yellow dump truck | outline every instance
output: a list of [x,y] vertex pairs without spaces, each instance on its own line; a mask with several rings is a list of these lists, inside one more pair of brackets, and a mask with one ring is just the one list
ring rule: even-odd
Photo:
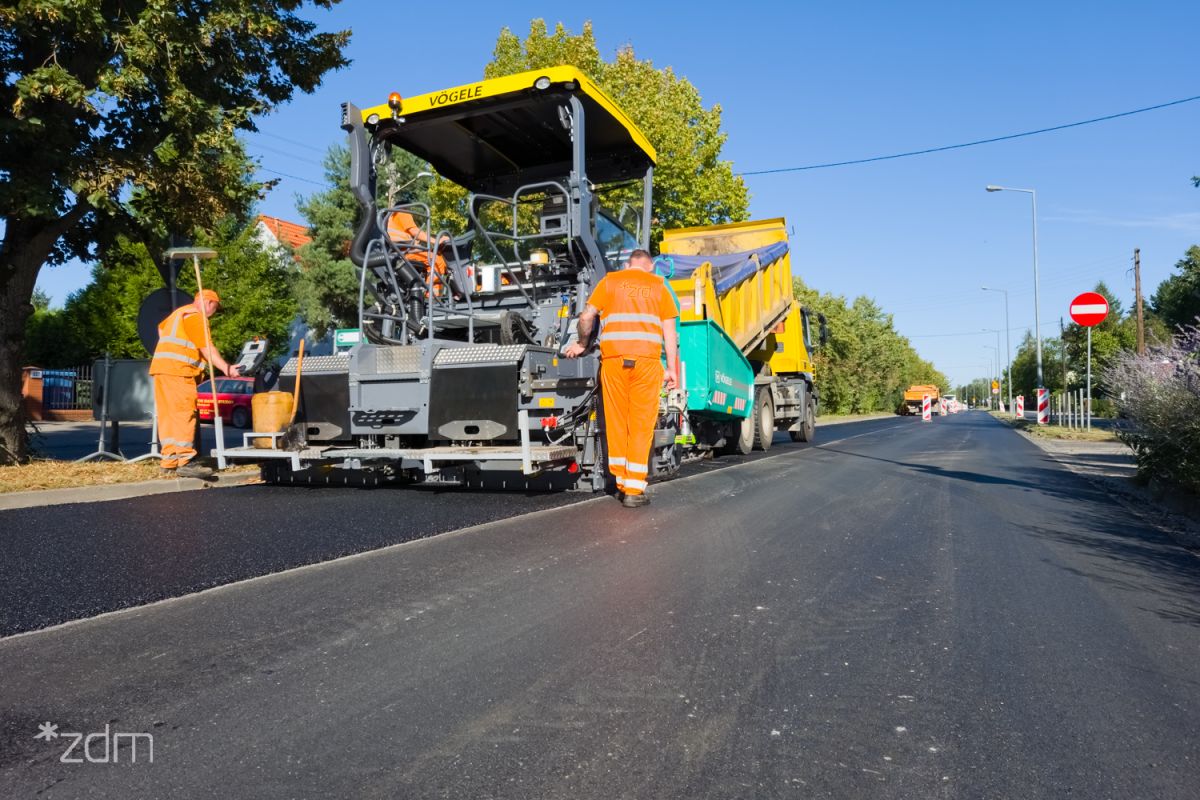
[[940,413],[940,400],[939,387],[932,385],[912,385],[904,392],[904,398],[898,413],[902,415],[920,415],[922,411],[923,396],[929,395],[931,402],[931,413]]
[[[786,223],[781,217],[763,220],[665,231],[655,269],[668,281],[680,303],[681,359],[685,368],[713,359],[711,354],[731,350],[748,368],[748,387],[735,380],[725,386],[694,385],[700,374],[683,376],[698,444],[719,434],[702,424],[705,417],[719,419],[723,404],[733,425],[719,450],[742,453],[769,448],[775,430],[786,430],[794,441],[812,441],[818,400],[811,355],[814,349],[813,322],[819,322],[821,341],[826,337],[823,317],[816,320],[794,298]],[[701,325],[716,326],[731,346],[713,347],[715,333],[704,334]],[[736,374],[733,369],[704,371],[722,378]]]

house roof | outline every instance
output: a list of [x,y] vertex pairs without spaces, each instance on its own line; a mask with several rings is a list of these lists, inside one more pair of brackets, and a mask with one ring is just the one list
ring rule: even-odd
[[257,220],[271,235],[277,241],[294,249],[298,248],[308,243],[313,239],[308,235],[306,226],[284,220],[280,218],[264,215],[259,215]]

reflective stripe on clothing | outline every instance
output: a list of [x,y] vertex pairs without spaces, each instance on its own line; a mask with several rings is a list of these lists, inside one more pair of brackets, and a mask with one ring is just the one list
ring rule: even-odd
[[198,367],[202,366],[204,362],[201,360],[191,358],[185,355],[171,352],[156,352],[154,359],[165,359],[183,362]]
[[654,342],[661,346],[664,337],[660,334],[649,333],[619,332],[612,332],[606,329],[600,336],[598,341],[602,343],[606,341],[643,341]]
[[657,420],[663,368],[657,357],[633,358],[633,367],[625,367],[622,360],[604,359],[601,364],[601,382],[603,406],[603,422],[607,452],[607,464],[619,487],[628,494],[641,494],[645,489],[655,424]]
[[628,313],[614,313],[606,316],[605,321],[609,323],[620,322],[639,322],[648,324],[661,329],[662,327],[662,320],[654,314]]
[[172,375],[190,378],[198,376],[204,363],[200,350],[202,345],[193,340],[186,330],[190,318],[202,314],[194,304],[188,304],[175,310],[158,325],[159,340],[154,352],[149,371],[150,375]]
[[168,374],[158,374],[153,380],[159,439],[162,455],[162,466],[169,469],[184,465],[198,454],[194,446],[195,427],[197,419],[196,402],[197,386],[194,378]]
[[631,268],[605,275],[594,288],[587,303],[599,312],[601,330],[598,339],[602,359],[638,357],[659,359],[663,351],[664,321],[678,316],[678,312],[662,277]]

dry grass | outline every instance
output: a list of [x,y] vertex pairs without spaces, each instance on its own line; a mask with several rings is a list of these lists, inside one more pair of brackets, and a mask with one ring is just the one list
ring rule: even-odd
[[876,418],[892,417],[897,416],[893,413],[887,412],[867,412],[869,413],[849,414],[818,414],[816,418],[816,422],[818,426],[823,423],[862,420]]
[[[129,483],[152,480],[174,480],[172,476],[163,473],[156,462],[149,461],[132,464],[109,462],[90,462],[79,464],[69,462],[49,460],[35,460],[25,465],[0,467],[0,493]],[[255,465],[240,465],[229,469],[224,472],[243,472],[258,470]]]
[[1109,442],[1115,442],[1120,441],[1112,430],[1094,428],[1090,430],[1082,430],[1053,425],[1040,426],[1028,420],[1013,418],[1008,412],[988,412],[995,418],[1031,436],[1041,438],[1063,440]]

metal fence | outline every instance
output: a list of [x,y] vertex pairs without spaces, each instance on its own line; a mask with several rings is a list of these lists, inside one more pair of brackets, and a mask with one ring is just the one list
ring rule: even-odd
[[43,380],[42,389],[42,407],[47,410],[88,410],[92,409],[93,366],[90,364],[68,369],[47,369],[42,371]]

